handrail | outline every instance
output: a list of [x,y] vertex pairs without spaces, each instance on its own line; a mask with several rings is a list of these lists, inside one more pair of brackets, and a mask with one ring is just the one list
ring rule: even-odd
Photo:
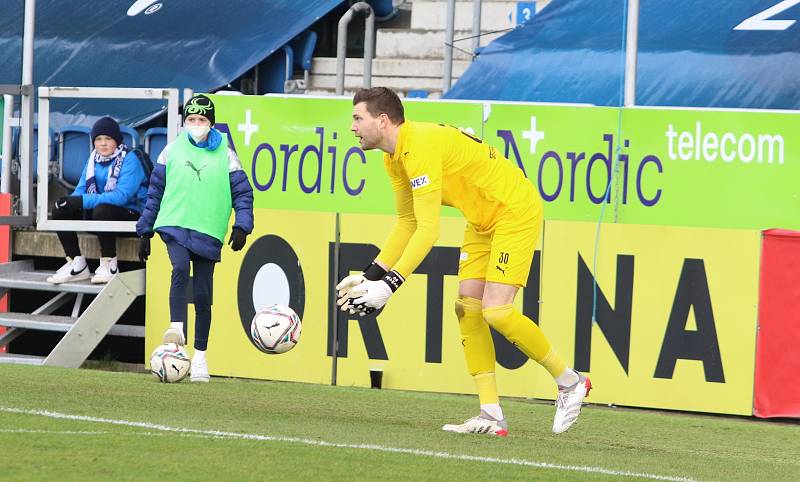
[[[473,16],[472,37],[473,35],[472,48],[473,54],[477,51],[480,45],[481,28],[481,24],[482,4],[481,0],[473,0]],[[474,54],[473,57],[474,60]]]
[[347,28],[355,13],[366,13],[364,48],[363,79],[363,86],[368,89],[371,85],[371,72],[372,60],[374,56],[374,29],[375,15],[371,6],[365,2],[361,1],[352,5],[348,10],[340,19],[338,23],[337,44],[337,62],[336,95],[343,95],[344,87],[347,35]]
[[444,52],[444,59],[443,66],[444,70],[443,75],[443,82],[442,95],[450,89],[452,81],[453,48],[454,34],[455,4],[455,0],[448,0],[447,6],[445,39]]

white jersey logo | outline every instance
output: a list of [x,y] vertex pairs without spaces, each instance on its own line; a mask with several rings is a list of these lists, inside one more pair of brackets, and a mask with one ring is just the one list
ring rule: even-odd
[[412,190],[415,190],[429,184],[431,184],[427,175],[423,175],[416,178],[410,180],[410,183]]

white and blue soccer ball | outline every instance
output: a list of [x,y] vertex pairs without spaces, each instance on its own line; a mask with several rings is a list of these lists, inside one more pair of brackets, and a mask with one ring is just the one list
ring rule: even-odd
[[279,354],[287,352],[296,346],[300,338],[302,326],[301,320],[290,307],[279,304],[270,304],[257,311],[251,323],[251,337],[255,345],[263,352],[269,354]]
[[191,366],[191,359],[183,347],[173,343],[167,343],[159,346],[153,351],[150,360],[152,375],[161,382],[168,383],[173,383],[180,382],[189,374]]

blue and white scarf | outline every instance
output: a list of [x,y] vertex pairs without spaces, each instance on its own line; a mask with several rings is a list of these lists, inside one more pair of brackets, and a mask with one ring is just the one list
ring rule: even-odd
[[90,153],[89,160],[86,172],[86,194],[94,194],[98,193],[97,185],[95,177],[95,163],[105,164],[113,160],[113,164],[109,170],[109,174],[104,188],[104,192],[113,191],[116,187],[118,178],[121,171],[123,161],[128,151],[128,147],[121,143],[110,156],[102,156],[95,149]]

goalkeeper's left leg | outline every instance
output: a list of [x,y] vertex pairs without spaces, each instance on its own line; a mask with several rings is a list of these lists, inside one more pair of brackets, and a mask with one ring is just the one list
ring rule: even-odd
[[479,400],[481,405],[492,404],[499,404],[499,398],[495,378],[495,350],[489,327],[484,320],[482,312],[481,301],[470,297],[461,297],[456,302],[456,312],[461,333],[461,340],[468,368],[475,381],[478,392]]

